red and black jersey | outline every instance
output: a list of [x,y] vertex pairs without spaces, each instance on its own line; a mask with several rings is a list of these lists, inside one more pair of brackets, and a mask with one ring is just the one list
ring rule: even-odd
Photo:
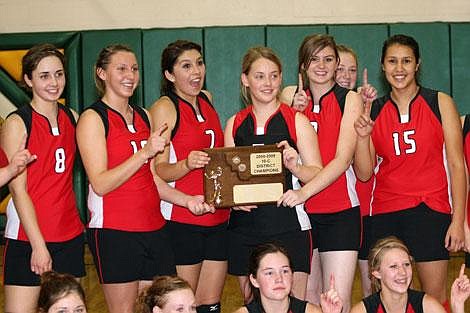
[[[408,299],[405,313],[423,313],[423,300],[425,293],[420,291],[417,291],[410,289],[408,291]],[[373,294],[362,300],[365,307],[367,313],[386,313],[384,306],[380,298],[380,293],[378,292]]]
[[[46,117],[37,112],[29,105],[23,106],[13,113],[21,117],[27,130],[27,140],[26,147],[33,154],[37,155],[37,159],[28,165],[27,170],[26,188],[33,204],[40,231],[46,242],[63,242],[71,239],[83,232],[83,225],[79,217],[73,186],[73,170],[76,151],[75,130],[76,122],[70,109],[58,103],[57,128],[53,128]],[[13,200],[11,199],[7,207],[7,223],[5,231],[5,237],[18,240],[29,241],[20,220]]]
[[[292,296],[289,296],[289,307],[287,313],[305,313],[308,301],[301,300]],[[263,307],[260,299],[258,298],[259,299],[254,299],[249,303],[245,305],[245,307],[249,313],[265,313],[265,309]]]
[[[89,228],[103,228],[137,232],[154,231],[164,226],[165,222],[160,210],[160,198],[150,168],[150,159],[123,184],[103,196],[99,196],[95,193],[90,184],[89,188],[88,205],[91,217],[89,224]],[[137,106],[132,106],[133,112],[133,123],[128,126],[123,116],[100,100],[88,108],[93,110],[99,114],[105,128],[107,155],[107,169],[111,169],[123,163],[146,144],[151,131],[149,119],[145,111]]]
[[420,88],[419,92],[410,103],[408,116],[400,116],[399,109],[389,95],[374,101],[370,117],[375,121],[371,136],[378,160],[378,165],[376,169],[376,182],[373,192],[372,215],[397,211],[414,207],[423,202],[433,210],[444,213],[451,213],[450,200],[446,168],[444,137],[439,108],[437,91],[424,88]]
[[[305,114],[317,132],[319,147],[324,167],[335,158],[342,119],[347,95],[350,90],[335,84],[329,91],[320,98],[319,105],[313,105],[313,97],[309,89],[306,90],[307,95],[310,96],[310,101],[303,113]],[[339,178],[323,190],[306,201],[305,208],[308,213],[333,213],[342,211],[350,208],[359,205],[358,197],[355,189],[356,177],[351,165]]]
[[[249,106],[235,115],[232,133],[234,140],[236,146],[244,146],[276,144],[283,140],[287,140],[290,146],[295,148],[297,140],[295,125],[295,110],[284,104],[280,104],[279,108],[267,121],[264,125],[257,125],[256,117],[253,112],[253,107]],[[252,234],[268,235],[277,234],[289,231],[301,229],[296,210],[297,209],[280,206],[278,208],[275,203],[259,205],[250,212],[238,211],[232,211],[230,215],[229,228]],[[292,189],[292,175],[289,171],[285,171],[286,178],[285,179],[287,189]]]
[[[463,128],[464,151],[465,158],[467,167],[467,169],[470,169],[470,115],[466,115],[465,118]],[[468,201],[467,202],[467,222],[470,226],[470,201]],[[469,190],[468,199],[469,200],[470,200],[470,192]]]
[[[223,133],[218,115],[208,98],[201,92],[197,98],[198,114],[192,105],[180,97],[173,93],[169,95],[175,107],[176,113],[176,122],[171,135],[169,164],[176,163],[181,160],[185,160],[191,151],[201,151],[206,148],[210,148],[223,147]],[[198,216],[191,213],[187,208],[163,201],[162,202],[162,212],[166,219],[181,223],[204,226],[214,226],[227,221],[230,210],[225,208],[223,209],[217,209],[215,213]],[[191,171],[183,177],[169,184],[186,194],[193,195],[203,195],[203,169],[199,168]]]

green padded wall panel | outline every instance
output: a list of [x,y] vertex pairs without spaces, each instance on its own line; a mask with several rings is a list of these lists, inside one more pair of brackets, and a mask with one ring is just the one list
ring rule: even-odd
[[264,46],[265,40],[264,27],[216,27],[205,29],[204,35],[206,71],[206,85],[208,90],[213,94],[214,104],[219,114],[222,125],[224,126],[227,119],[242,108],[240,97],[240,79],[242,58],[248,48],[255,46]]
[[451,24],[451,58],[452,66],[452,94],[461,114],[466,114],[470,113],[470,98],[469,94],[470,70],[470,23],[463,23],[461,24]]
[[350,47],[355,51],[358,56],[358,64],[359,62],[357,86],[359,86],[362,82],[362,72],[365,66],[368,70],[368,77],[369,81],[378,91],[379,97],[387,92],[388,88],[384,82],[380,64],[381,50],[383,42],[388,36],[388,30],[387,25],[378,25],[364,24],[362,25],[334,25],[328,26],[328,33],[334,37],[337,44],[342,44]]
[[421,24],[394,24],[390,25],[390,35],[399,34],[405,34],[414,37],[419,44],[421,57],[421,62],[419,78],[419,82],[425,87],[438,90],[450,94],[451,90],[451,79],[450,72],[451,68],[450,59],[450,49],[449,26],[447,23],[423,23]]
[[[136,55],[140,68],[142,68],[141,47],[142,47],[141,38],[141,30],[133,29],[128,30],[117,30],[95,31],[82,32],[82,63],[83,99],[83,108],[87,107],[97,100],[98,98],[94,82],[94,65],[101,49],[111,44],[125,44],[132,48]],[[132,103],[142,106],[143,102],[143,94],[142,79],[131,100]]]
[[78,33],[76,32],[49,32],[45,33],[29,33],[7,34],[0,34],[0,48],[4,50],[24,49],[28,49],[32,46],[36,44],[48,42],[48,43],[52,43],[59,47],[66,46],[69,40],[73,40],[72,37]]
[[326,26],[268,26],[266,30],[266,45],[274,50],[278,54],[281,59],[283,67],[283,82],[284,86],[295,85],[298,83],[298,50],[304,38],[308,35],[316,33],[326,33]]
[[144,30],[142,39],[143,45],[143,69],[141,73],[145,82],[144,91],[144,106],[149,107],[160,97],[161,67],[161,55],[164,48],[170,43],[180,39],[188,40],[203,45],[203,32],[201,28],[189,28],[185,29],[158,29]]

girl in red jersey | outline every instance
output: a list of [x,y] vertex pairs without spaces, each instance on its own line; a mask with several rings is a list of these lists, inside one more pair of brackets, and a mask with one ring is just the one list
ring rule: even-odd
[[[394,236],[390,236],[379,240],[371,250],[369,256],[369,269],[372,282],[372,290],[374,293],[363,300],[352,308],[351,313],[374,313],[395,312],[418,313],[416,312],[431,313],[445,313],[446,311],[442,305],[433,297],[421,291],[417,291],[410,289],[412,278],[412,258],[408,249],[405,244]],[[454,282],[451,289],[451,305],[453,313],[463,313],[465,300],[470,296],[470,282],[468,278],[464,273],[464,266],[462,264],[459,275]]]
[[290,294],[292,288],[293,278],[291,261],[287,252],[283,247],[273,243],[266,243],[256,247],[250,257],[249,264],[250,282],[254,291],[254,296],[252,301],[244,306],[235,311],[235,313],[283,313],[287,312],[292,313],[340,313],[342,310],[342,302],[334,286],[334,277],[331,277],[330,286],[329,290],[320,296],[321,300],[321,306],[309,303]]
[[384,74],[391,87],[391,93],[375,101],[371,108],[370,102],[366,104],[364,114],[356,121],[355,126],[359,138],[356,151],[355,164],[357,175],[362,179],[368,179],[372,174],[376,157],[379,161],[376,171],[376,179],[371,206],[370,244],[388,235],[395,235],[406,243],[415,258],[419,277],[424,291],[446,305],[446,286],[449,251],[459,251],[464,245],[464,232],[463,225],[466,190],[462,142],[462,135],[459,118],[454,102],[448,95],[419,86],[416,78],[420,63],[419,46],[413,38],[405,35],[394,35],[384,42],[381,61]]
[[[169,141],[163,152],[156,157],[156,171],[159,176],[186,194],[203,195],[203,167],[208,163],[209,157],[202,149],[223,147],[223,134],[218,115],[211,103],[211,94],[203,89],[205,74],[205,67],[199,44],[183,40],[179,40],[168,45],[163,51],[161,61],[162,79],[161,98],[151,107],[150,112],[155,125],[169,125],[162,136]],[[173,246],[178,247],[175,251],[175,261],[178,275],[189,282],[196,296],[197,308],[198,313],[220,313],[220,299],[227,271],[227,224],[229,213],[229,208],[215,209],[204,202],[192,212],[185,207],[165,202],[162,206],[162,212],[168,220],[168,227]]]
[[163,124],[154,132],[147,110],[128,103],[139,81],[139,70],[136,57],[130,48],[120,45],[113,45],[105,48],[100,52],[96,65],[95,82],[102,97],[81,115],[77,128],[77,140],[83,162],[90,184],[88,199],[88,206],[91,214],[87,233],[89,246],[93,255],[99,278],[102,285],[109,312],[131,313],[139,289],[149,284],[155,275],[172,274],[175,270],[172,250],[167,233],[164,219],[160,211],[160,198],[190,207],[199,205],[202,201],[194,197],[185,195],[170,187],[151,171],[155,155],[163,150],[168,141],[160,135],[167,126]]
[[337,278],[336,287],[343,301],[344,311],[348,312],[351,305],[351,293],[360,242],[361,223],[358,197],[355,191],[356,178],[351,165],[354,154],[356,139],[353,124],[362,111],[362,101],[360,96],[355,92],[337,85],[335,81],[335,72],[339,63],[339,57],[334,39],[328,35],[310,35],[304,39],[299,50],[299,86],[288,86],[283,91],[283,99],[305,114],[316,131],[324,168],[321,172],[312,179],[303,181],[305,185],[299,190],[288,190],[277,203],[292,206],[305,202],[305,207],[312,225],[312,234],[314,245],[311,271],[308,290],[308,299],[314,303],[319,303],[318,295],[322,291],[315,285],[321,282],[327,287],[331,273]]
[[[243,59],[241,79],[242,97],[247,107],[228,119],[225,131],[225,146],[245,146],[269,144],[278,144],[284,146],[284,162],[287,169],[285,184],[288,188],[292,188],[295,182],[293,174],[301,180],[307,180],[306,175],[315,175],[322,168],[316,135],[305,116],[294,110],[279,100],[279,94],[282,81],[282,69],[280,60],[271,49],[264,47],[255,47],[248,50]],[[293,209],[273,203],[254,206],[234,207],[230,214],[229,229],[229,273],[238,276],[241,290],[246,303],[252,298],[248,275],[248,260],[254,246],[270,241],[277,241],[287,249],[292,258],[293,282],[292,294],[303,301],[305,297],[306,280],[309,268],[311,246],[308,219],[302,207]],[[298,150],[302,163],[298,164],[294,147]]]
[[[361,281],[363,296],[367,296],[371,294],[371,290],[367,261],[367,257],[368,251],[365,251],[365,233],[369,223],[368,218],[370,207],[371,196],[374,180],[372,176],[367,182],[363,182],[357,179],[355,187],[359,201],[362,221],[362,227],[361,246],[358,253],[358,263],[361,275]],[[342,45],[337,45],[340,60],[335,75],[335,81],[342,87],[355,90],[357,81],[358,61],[356,53],[349,47]],[[374,88],[368,84],[367,74],[367,70],[365,67],[362,78],[363,82],[362,86],[358,88],[358,91],[362,96],[361,91],[369,91],[369,88]],[[377,92],[376,93],[375,87],[370,96],[374,100],[375,100]]]
[[7,224],[5,230],[6,239],[4,261],[5,312],[34,312],[37,304],[41,274],[52,269],[57,271],[69,273],[78,278],[86,275],[83,260],[83,226],[77,210],[72,180],[73,168],[76,150],[75,131],[76,112],[57,102],[63,92],[65,84],[64,55],[51,44],[43,44],[32,47],[22,59],[23,82],[32,94],[32,102],[21,107],[6,119],[2,133],[2,146],[8,158],[12,158],[19,148],[25,146],[36,155],[37,159],[11,181],[9,185],[12,196],[7,208]]

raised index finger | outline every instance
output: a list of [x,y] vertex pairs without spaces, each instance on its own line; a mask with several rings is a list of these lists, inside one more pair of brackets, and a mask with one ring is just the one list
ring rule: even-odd
[[363,81],[362,86],[365,87],[368,85],[368,73],[367,68],[364,68],[363,73]]
[[303,84],[303,78],[302,73],[299,72],[298,75],[298,92],[302,91],[304,87]]
[[168,128],[168,127],[167,123],[165,123],[163,124],[156,129],[155,132],[156,134],[157,132],[158,136],[161,136]]
[[465,268],[465,264],[462,264],[460,270],[459,274],[459,278],[463,277],[464,275]]
[[335,278],[333,273],[331,273],[330,276],[329,289],[331,290],[335,289]]

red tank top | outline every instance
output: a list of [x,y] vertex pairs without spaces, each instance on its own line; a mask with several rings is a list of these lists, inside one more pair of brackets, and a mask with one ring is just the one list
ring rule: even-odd
[[[103,196],[99,196],[89,187],[88,205],[91,217],[89,224],[89,228],[104,228],[135,232],[154,231],[164,226],[165,222],[160,211],[160,198],[150,170],[150,162],[146,162],[139,170],[120,186]],[[150,134],[150,124],[145,111],[141,107],[133,106],[133,125],[126,125],[125,119],[117,112],[101,101],[99,101],[90,107],[99,114],[105,126],[108,163],[108,170],[121,164],[144,146]]]

